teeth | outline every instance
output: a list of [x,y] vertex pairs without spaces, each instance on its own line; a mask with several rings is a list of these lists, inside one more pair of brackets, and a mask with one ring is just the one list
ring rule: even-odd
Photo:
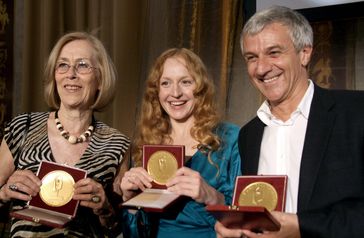
[[66,85],[65,88],[73,90],[80,88],[79,86],[71,85]]
[[268,79],[265,79],[264,81],[265,83],[269,83],[279,78],[278,77],[278,76]]
[[184,102],[170,102],[170,104],[174,106],[178,106],[184,104]]

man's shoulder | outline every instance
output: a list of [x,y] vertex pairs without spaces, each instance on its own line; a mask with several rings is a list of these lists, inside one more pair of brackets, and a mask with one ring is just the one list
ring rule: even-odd
[[335,97],[336,98],[341,98],[345,100],[346,99],[364,98],[364,91],[362,90],[358,90],[340,89],[327,89],[316,86],[315,89],[320,95],[330,95]]
[[327,99],[331,98],[334,101],[337,106],[341,106],[345,108],[351,108],[355,107],[356,108],[364,106],[364,91],[358,90],[338,90],[324,89],[317,87],[316,89],[320,99],[322,97]]
[[262,121],[260,120],[258,116],[256,116],[254,117],[244,125],[243,124],[242,129],[245,128],[257,127],[263,125]]
[[241,137],[243,136],[251,133],[256,134],[258,131],[263,130],[264,126],[264,123],[256,116],[253,118],[244,125],[241,128],[239,133],[239,137]]

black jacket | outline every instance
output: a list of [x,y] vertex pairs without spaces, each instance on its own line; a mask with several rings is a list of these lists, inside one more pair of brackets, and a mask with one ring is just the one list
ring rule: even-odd
[[[327,238],[364,237],[364,92],[356,91],[339,91],[322,89],[315,85],[314,93],[309,116],[300,169],[299,180],[298,209],[297,213],[300,227],[301,237],[323,237]],[[239,140],[239,148],[242,161],[242,171],[244,175],[257,174],[258,165],[261,142],[265,125],[256,117],[240,129]]]

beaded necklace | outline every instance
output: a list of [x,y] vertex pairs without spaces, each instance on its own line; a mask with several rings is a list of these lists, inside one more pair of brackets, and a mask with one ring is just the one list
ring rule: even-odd
[[85,142],[92,134],[94,130],[95,120],[93,115],[92,117],[92,122],[88,129],[78,137],[72,135],[71,136],[69,132],[65,130],[58,117],[58,109],[55,113],[55,120],[56,126],[60,133],[60,135],[64,137],[69,143],[73,144]]

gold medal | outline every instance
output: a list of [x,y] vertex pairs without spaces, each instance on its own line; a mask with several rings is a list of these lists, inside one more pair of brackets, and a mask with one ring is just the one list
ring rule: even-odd
[[239,206],[259,206],[264,207],[268,210],[271,211],[275,209],[277,205],[278,201],[278,196],[277,192],[274,187],[270,184],[266,182],[254,182],[245,187],[243,191],[241,193],[239,197]]
[[64,205],[68,203],[72,198],[74,191],[74,186],[75,182],[72,176],[68,173],[62,170],[57,170],[50,172],[44,176],[42,180],[42,184],[40,190],[40,196],[43,202],[50,206],[55,207],[59,207]]
[[161,185],[165,185],[168,180],[169,179],[174,175],[178,168],[178,164],[176,159],[174,155],[167,151],[161,150],[153,153],[150,157],[148,161],[147,168],[148,173],[151,175],[154,180],[154,182]]

